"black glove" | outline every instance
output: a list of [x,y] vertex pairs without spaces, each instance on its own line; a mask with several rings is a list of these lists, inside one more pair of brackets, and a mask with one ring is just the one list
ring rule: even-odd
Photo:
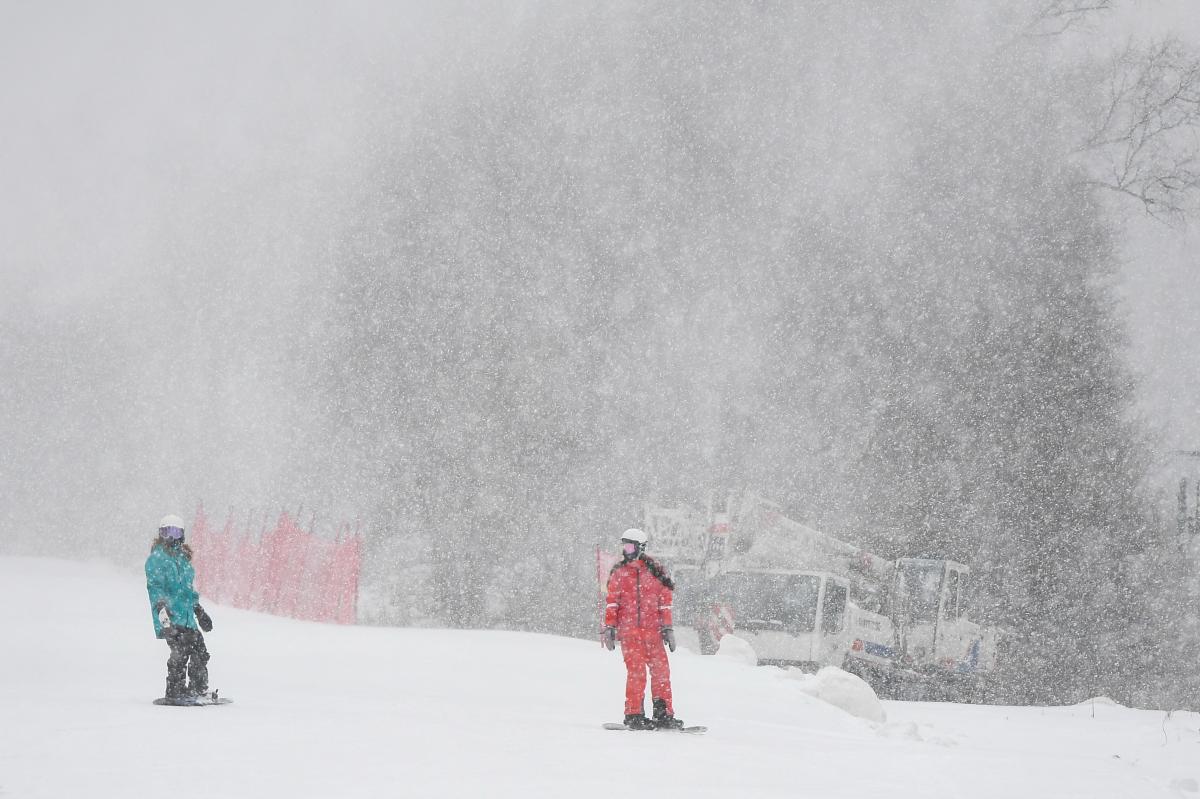
[[675,652],[676,648],[676,642],[674,633],[672,628],[666,627],[661,630],[661,633],[664,644],[669,648],[670,652]]
[[200,628],[203,632],[211,632],[213,625],[211,618],[202,607],[201,605],[197,604],[194,607],[194,612]]
[[608,626],[604,628],[602,635],[602,640],[604,647],[610,651],[615,650],[616,638],[616,627]]

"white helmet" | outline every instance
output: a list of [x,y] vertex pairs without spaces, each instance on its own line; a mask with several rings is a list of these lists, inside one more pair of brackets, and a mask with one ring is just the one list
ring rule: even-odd
[[643,530],[636,528],[629,528],[624,531],[621,536],[621,541],[630,541],[644,545],[648,542],[648,536]]
[[185,529],[185,524],[182,518],[173,514],[168,514],[162,518],[159,524],[159,529],[173,527],[181,529]]

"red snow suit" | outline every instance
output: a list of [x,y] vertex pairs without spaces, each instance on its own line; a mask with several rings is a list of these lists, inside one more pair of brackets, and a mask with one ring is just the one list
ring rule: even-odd
[[604,624],[616,628],[627,672],[625,714],[643,714],[647,665],[650,671],[652,698],[665,700],[668,715],[673,715],[669,664],[661,633],[663,628],[672,626],[672,591],[664,571],[656,562],[655,567],[667,580],[666,584],[652,574],[643,557],[614,565],[609,577]]

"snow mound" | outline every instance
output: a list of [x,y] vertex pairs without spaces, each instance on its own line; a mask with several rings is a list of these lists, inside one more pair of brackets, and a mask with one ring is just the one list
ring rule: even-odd
[[717,654],[751,666],[757,666],[758,661],[756,653],[751,644],[744,639],[728,633],[721,638]]
[[1084,707],[1096,705],[1103,705],[1115,707],[1125,707],[1124,705],[1106,696],[1097,696],[1084,701],[1077,704],[1076,707]]
[[881,702],[869,684],[857,676],[833,666],[827,666],[820,669],[815,675],[804,673],[797,669],[789,669],[789,674],[800,681],[799,691],[839,708],[852,715],[876,723],[885,723],[886,715]]

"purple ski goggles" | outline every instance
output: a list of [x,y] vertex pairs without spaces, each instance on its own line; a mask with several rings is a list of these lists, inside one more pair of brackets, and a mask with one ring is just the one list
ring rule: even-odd
[[169,526],[165,527],[159,528],[159,533],[160,537],[171,540],[182,540],[184,537],[184,529],[180,527]]

